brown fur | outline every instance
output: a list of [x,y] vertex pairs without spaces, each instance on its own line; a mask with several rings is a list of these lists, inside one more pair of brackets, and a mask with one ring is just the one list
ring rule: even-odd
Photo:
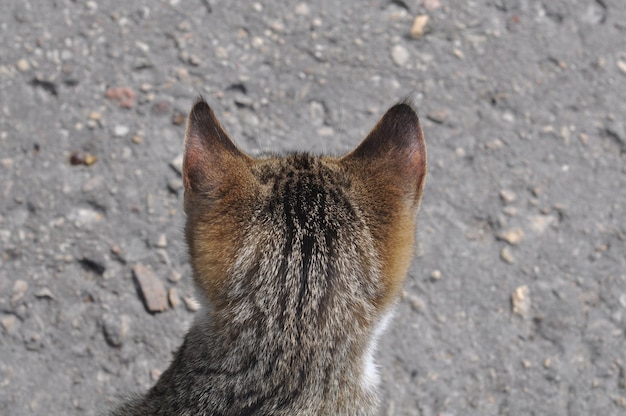
[[397,300],[411,260],[416,218],[426,172],[425,146],[416,111],[409,100],[392,107],[357,149],[341,158],[319,157],[303,154],[254,159],[241,152],[230,139],[205,101],[198,101],[191,112],[186,137],[183,176],[185,189],[186,235],[195,281],[209,307],[197,319],[171,364],[148,394],[119,408],[113,415],[374,415],[378,400],[374,378],[369,361],[384,316],[388,314]]

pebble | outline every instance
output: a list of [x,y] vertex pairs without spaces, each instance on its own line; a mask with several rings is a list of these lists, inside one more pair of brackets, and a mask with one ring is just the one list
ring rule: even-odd
[[626,61],[620,60],[618,60],[617,64],[618,68],[622,73],[626,75]]
[[489,150],[498,150],[502,148],[503,146],[503,142],[499,139],[495,139],[491,141],[490,141],[485,144],[485,147]]
[[517,195],[513,191],[505,189],[502,189],[499,194],[501,199],[505,204],[509,204],[513,202],[517,199]]
[[413,311],[419,313],[424,311],[426,307],[426,305],[424,301],[420,298],[414,295],[409,295],[407,299]]
[[138,263],[133,266],[133,272],[146,308],[151,313],[166,311],[168,307],[167,293],[163,284],[149,266],[146,266],[140,263]]
[[184,154],[180,152],[175,158],[170,161],[170,165],[178,174],[182,176],[183,166]]
[[151,108],[152,113],[158,116],[163,116],[169,113],[171,105],[170,105],[169,101],[165,100],[161,100],[154,103]]
[[120,107],[125,108],[131,108],[135,106],[136,100],[136,95],[133,89],[129,87],[116,87],[107,89],[105,93],[105,97],[111,100],[116,102]]
[[75,166],[80,165],[90,166],[97,162],[97,157],[89,153],[85,153],[80,151],[74,151],[70,156],[70,164]]
[[24,280],[19,279],[14,282],[12,289],[12,295],[10,301],[12,305],[15,305],[18,301],[24,297],[24,295],[28,289],[29,286],[28,283]]
[[109,314],[105,314],[103,317],[103,330],[106,341],[110,346],[118,348],[121,347],[129,329],[129,318],[124,315],[120,316]]
[[518,227],[515,227],[508,230],[503,231],[497,235],[497,238],[506,242],[511,245],[516,245],[520,243],[524,238],[524,233],[522,229]]
[[152,381],[157,382],[160,377],[162,373],[162,371],[158,369],[154,368],[150,370],[150,376]]
[[515,289],[515,290],[511,296],[512,304],[512,313],[519,315],[523,318],[527,317],[530,310],[531,302],[529,294],[529,289],[527,285],[522,285]]
[[154,246],[160,248],[166,248],[168,244],[166,235],[162,233],[163,234],[160,234],[154,243]]
[[200,303],[192,296],[185,296],[187,297],[183,297],[183,300],[187,309],[192,312],[194,312],[198,311],[201,307]]
[[173,283],[176,283],[180,281],[182,277],[182,274],[177,271],[173,270],[168,277],[168,280]]
[[185,124],[187,118],[186,114],[183,113],[177,110],[173,113],[172,120],[172,124],[179,126]]
[[424,36],[429,19],[429,15],[417,15],[414,19],[412,26],[410,30],[410,36],[414,39],[420,39]]
[[391,57],[394,63],[399,66],[404,66],[408,62],[409,56],[409,52],[404,46],[400,45],[396,45],[392,47],[391,53]]
[[437,269],[433,271],[430,276],[432,280],[437,281],[435,280],[439,280],[442,276],[442,274],[440,270]]
[[4,329],[7,333],[11,334],[15,333],[17,320],[15,316],[11,315],[8,315],[0,319],[0,323]]
[[44,287],[38,290],[34,293],[35,297],[41,299],[48,299],[53,300],[56,298],[53,294],[50,290],[50,289]]
[[26,59],[21,59],[17,61],[16,65],[17,69],[21,72],[25,72],[29,70],[30,69],[30,65]]
[[179,296],[176,288],[173,287],[169,289],[168,294],[168,298],[170,306],[175,309],[180,303],[180,298]]
[[504,246],[506,247],[503,247],[500,254],[500,258],[504,261],[509,264],[513,264],[515,260],[510,250],[509,246]]
[[122,125],[117,125],[116,127],[115,125],[113,132],[115,137],[122,137],[126,136],[129,132],[130,130],[128,126]]
[[541,215],[537,215],[529,217],[529,226],[531,230],[538,234],[543,234],[549,225],[555,221],[555,217],[551,216]]
[[177,194],[182,190],[184,185],[182,179],[178,178],[174,178],[169,181],[167,186],[171,193]]
[[298,3],[300,4],[296,5],[295,12],[295,14],[303,16],[304,15],[308,15],[310,12],[309,6],[305,3]]
[[428,10],[435,10],[441,7],[440,1],[438,0],[423,0],[422,5],[423,3],[424,8]]
[[440,124],[444,123],[447,120],[449,112],[445,109],[437,109],[439,110],[434,110],[427,113],[426,117],[430,120],[436,123]]

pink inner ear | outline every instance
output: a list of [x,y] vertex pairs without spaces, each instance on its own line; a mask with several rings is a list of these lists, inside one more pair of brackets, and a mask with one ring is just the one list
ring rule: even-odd
[[201,99],[193,107],[189,115],[188,123],[185,141],[185,151],[183,165],[183,181],[185,189],[205,192],[216,188],[224,177],[234,165],[232,161],[246,161],[250,158],[239,150],[231,140],[215,116],[208,104]]
[[424,139],[417,114],[411,105],[404,103],[400,103],[390,108],[379,121],[366,138],[355,150],[342,158],[342,160],[352,166],[356,166],[360,175],[373,175],[383,177],[390,181],[401,189],[405,189],[414,198],[419,199],[426,171],[426,149]]

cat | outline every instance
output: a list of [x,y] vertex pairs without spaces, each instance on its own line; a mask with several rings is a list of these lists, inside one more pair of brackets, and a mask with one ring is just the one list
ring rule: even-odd
[[375,415],[378,404],[378,375],[373,360],[376,343],[397,302],[412,257],[417,211],[421,200],[426,172],[426,148],[414,101],[408,98],[390,108],[358,147],[342,157],[315,156],[305,153],[253,158],[241,151],[231,140],[207,103],[200,97],[189,114],[184,147],[184,208],[187,218],[185,232],[195,283],[207,305],[190,329],[170,365],[147,395],[131,400],[112,412],[112,416],[174,415],[178,416],[227,415]]

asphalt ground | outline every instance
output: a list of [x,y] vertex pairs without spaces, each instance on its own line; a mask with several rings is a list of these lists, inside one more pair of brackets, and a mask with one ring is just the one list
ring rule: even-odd
[[[382,415],[626,415],[626,133],[626,5],[622,0],[488,1],[435,0],[280,2],[230,2],[223,0],[55,1],[3,0],[0,13],[0,415],[94,415],[113,404],[116,395],[147,390],[166,367],[197,309],[183,238],[182,185],[179,170],[186,115],[198,94],[205,97],[235,141],[249,153],[300,151],[343,154],[355,146],[390,105],[415,90],[429,153],[429,170],[420,217],[416,255],[394,320],[379,348],[383,395]],[[149,267],[167,292],[166,311],[148,313],[132,274],[137,265]]]

